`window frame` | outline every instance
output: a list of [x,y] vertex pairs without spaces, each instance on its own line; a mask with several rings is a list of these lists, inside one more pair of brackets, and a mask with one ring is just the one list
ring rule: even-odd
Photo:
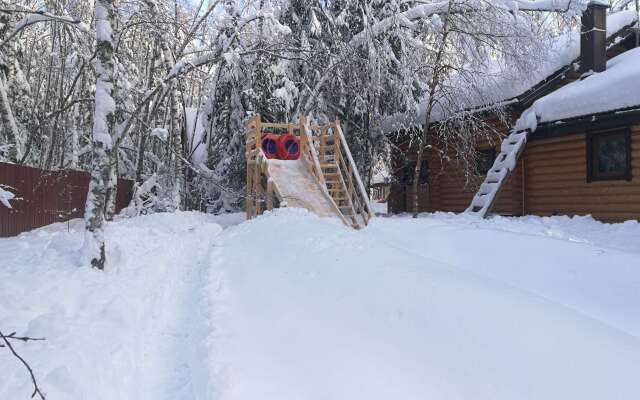
[[[587,174],[586,181],[588,183],[600,181],[632,181],[632,164],[631,155],[632,157],[631,130],[629,126],[619,128],[615,128],[604,130],[587,132],[585,137],[586,141],[586,152]],[[596,170],[597,160],[596,158],[598,154],[595,150],[598,141],[610,136],[622,136],[625,142],[626,159],[625,162],[625,171],[618,174],[599,175]]]

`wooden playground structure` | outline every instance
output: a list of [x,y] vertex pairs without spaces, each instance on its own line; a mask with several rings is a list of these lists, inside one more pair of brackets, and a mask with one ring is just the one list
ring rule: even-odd
[[[260,116],[256,115],[247,122],[245,133],[246,137],[247,181],[246,213],[249,220],[265,211],[280,207],[295,207],[304,208],[320,216],[339,218],[343,223],[356,229],[366,227],[373,215],[367,193],[358,172],[340,125],[338,121],[321,126],[310,124],[302,118],[298,123],[272,123],[262,122]],[[275,135],[287,133],[299,138],[300,158],[295,160],[279,160],[267,158],[262,148],[263,135],[268,134]]]

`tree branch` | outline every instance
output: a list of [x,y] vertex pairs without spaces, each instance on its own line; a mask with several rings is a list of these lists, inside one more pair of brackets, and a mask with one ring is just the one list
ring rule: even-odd
[[21,20],[14,29],[0,44],[0,48],[3,47],[21,31],[28,26],[41,22],[51,21],[55,21],[71,25],[76,27],[83,32],[88,32],[88,28],[82,21],[73,19],[73,18],[65,16],[55,15],[44,11],[36,10],[4,9],[0,9],[0,12],[5,13],[25,13],[30,15]]
[[17,353],[11,344],[9,340],[16,340],[25,342],[32,341],[36,341],[45,340],[45,338],[39,338],[23,337],[15,336],[16,333],[14,332],[8,335],[4,335],[0,330],[0,337],[4,341],[4,345],[0,343],[0,347],[7,347],[11,352],[25,367],[29,372],[34,389],[31,395],[31,398],[34,398],[37,394],[41,400],[46,400],[45,396],[38,385],[33,371],[29,364]]

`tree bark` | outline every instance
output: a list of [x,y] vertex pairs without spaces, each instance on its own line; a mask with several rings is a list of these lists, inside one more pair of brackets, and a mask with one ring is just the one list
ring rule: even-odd
[[105,219],[108,221],[112,221],[116,213],[117,184],[118,176],[118,147],[116,146],[113,150],[111,155],[110,162],[110,171],[109,180],[107,186],[107,190],[105,210]]
[[179,108],[177,98],[177,85],[174,81],[170,97],[171,107],[171,132],[173,152],[172,174],[173,180],[173,188],[172,195],[173,205],[176,210],[181,210],[183,205],[184,183],[184,167],[182,159],[184,151],[183,152],[182,135],[182,120],[179,112]]
[[116,107],[113,99],[114,91],[114,78],[115,70],[113,36],[112,26],[115,26],[117,16],[113,0],[97,0],[95,5],[96,29],[96,70],[97,76],[92,148],[92,157],[91,176],[85,210],[85,231],[84,252],[92,267],[103,270],[106,263],[104,229],[108,187],[112,172],[112,154],[114,147],[113,139],[116,122]]
[[20,135],[11,106],[8,99],[7,92],[6,80],[4,72],[0,69],[0,121],[4,129],[7,141],[12,144],[11,148],[8,155],[9,161],[16,162],[22,157],[21,146],[19,140]]
[[[15,120],[15,116],[9,101],[8,90],[8,83],[11,73],[10,71],[14,56],[12,49],[9,45],[0,46],[0,123],[1,131],[3,132],[7,142],[12,146],[8,154],[8,159],[13,162],[17,162],[21,158],[20,139],[20,134]],[[0,13],[0,42],[4,42],[6,35],[13,30],[13,20],[11,14],[7,13]],[[0,7],[9,8],[11,4],[6,0],[0,0]]]

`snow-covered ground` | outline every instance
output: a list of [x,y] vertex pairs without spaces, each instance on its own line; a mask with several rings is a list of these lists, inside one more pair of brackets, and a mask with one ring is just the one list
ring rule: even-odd
[[[454,214],[429,214],[417,219],[405,217],[376,218],[366,230],[354,231],[336,222],[290,208],[243,223],[241,215],[216,217],[195,213],[162,214],[116,221],[107,230],[109,264],[105,273],[78,266],[82,235],[80,223],[59,224],[0,241],[0,330],[48,338],[45,342],[16,343],[16,349],[30,362],[49,399],[427,399],[633,399],[640,391],[640,228],[636,222],[606,226],[589,218],[496,218],[486,221]],[[0,348],[0,399],[28,399],[31,393],[28,375],[9,353]]]
[[381,202],[371,201],[370,204],[373,212],[377,215],[384,215],[388,213],[388,204],[385,202]]

